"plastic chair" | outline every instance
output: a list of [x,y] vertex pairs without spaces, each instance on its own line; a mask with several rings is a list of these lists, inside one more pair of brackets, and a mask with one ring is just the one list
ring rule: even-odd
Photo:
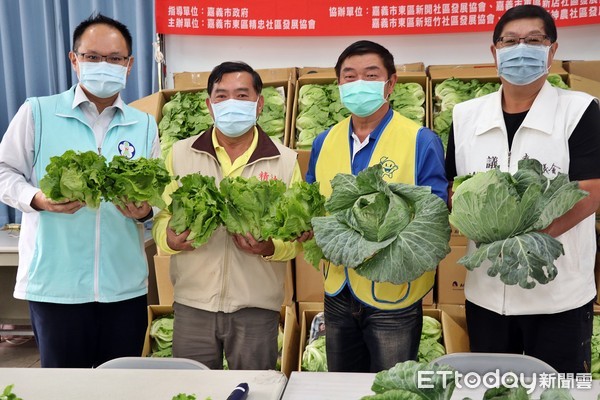
[[482,375],[488,372],[494,372],[499,369],[500,374],[511,372],[529,377],[542,373],[552,374],[556,375],[557,371],[547,363],[531,356],[520,354],[490,353],[455,353],[449,354],[439,357],[432,362],[439,365],[448,365],[460,372],[464,374],[472,372]]
[[153,357],[122,357],[120,358],[112,359],[98,366],[97,368],[126,369],[183,369],[206,370],[210,369],[206,365],[194,360],[183,358],[177,358],[167,357],[163,358]]

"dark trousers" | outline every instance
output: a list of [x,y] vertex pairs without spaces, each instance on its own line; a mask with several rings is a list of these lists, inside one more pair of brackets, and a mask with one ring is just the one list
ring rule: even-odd
[[518,315],[514,316],[501,315],[466,301],[466,314],[471,351],[478,352],[510,353],[525,354],[545,361],[560,373],[577,373],[590,372],[591,358],[591,340],[593,325],[593,300],[583,306],[575,309],[553,314]]
[[95,367],[110,359],[127,356],[141,356],[147,325],[147,302],[146,295],[124,301],[109,303],[59,304],[29,301],[29,307],[34,334],[40,353],[42,367],[65,368],[88,368]]
[[325,297],[325,315],[326,347],[328,370],[334,372],[376,372],[393,367],[396,363],[408,360],[416,360],[422,327],[422,305],[421,300],[407,308],[396,310],[380,310],[366,305],[357,300],[346,286],[338,295]]

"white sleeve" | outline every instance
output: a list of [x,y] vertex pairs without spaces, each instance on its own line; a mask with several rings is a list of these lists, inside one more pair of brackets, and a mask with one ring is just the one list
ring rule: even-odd
[[9,125],[0,143],[0,201],[5,203],[24,212],[36,212],[31,206],[31,202],[35,194],[40,190],[37,186],[37,180],[33,173],[34,147],[34,123],[30,102],[25,102],[19,109]]

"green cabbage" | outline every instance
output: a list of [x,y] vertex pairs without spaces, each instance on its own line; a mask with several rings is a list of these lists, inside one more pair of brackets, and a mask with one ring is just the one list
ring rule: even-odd
[[510,285],[518,284],[524,288],[531,288],[535,286],[535,281],[544,284],[553,280],[558,272],[553,262],[564,252],[562,245],[557,239],[539,231],[545,228],[555,219],[566,213],[579,201],[587,196],[587,192],[580,190],[577,182],[569,182],[568,175],[560,173],[552,180],[545,177],[541,163],[535,159],[519,160],[518,171],[513,175],[496,169],[456,178],[454,182],[452,205],[452,212],[448,220],[464,235],[477,243],[476,251],[463,257],[458,261],[471,270],[478,267],[486,260],[492,261],[487,274],[493,277],[499,275],[503,283]]
[[417,358],[419,362],[430,362],[447,353],[444,347],[440,342],[442,335],[442,327],[440,322],[434,318],[424,315],[423,318],[423,323]]
[[122,156],[115,156],[109,164],[106,177],[104,195],[105,200],[109,201],[121,206],[130,201],[135,203],[139,206],[140,202],[147,201],[150,205],[162,208],[167,207],[161,196],[167,184],[171,183],[171,178],[165,167],[163,160],[158,158],[150,159],[146,158],[128,159]]
[[[412,361],[407,361],[396,364],[393,368],[376,373],[371,389],[376,395],[362,397],[362,400],[445,400],[450,399],[455,388],[454,374],[436,373],[443,371],[455,371],[451,367],[444,365],[431,364]],[[428,383],[433,387],[429,388],[421,387],[418,377],[420,371],[427,372],[426,377],[431,379]]]
[[[445,201],[431,193],[431,188],[397,183],[388,184],[383,179],[382,166],[378,164],[362,171],[356,176],[349,174],[337,174],[332,181],[332,194],[325,207],[329,215],[312,219],[316,243],[322,252],[324,258],[337,265],[353,268],[360,274],[371,280],[398,284],[412,281],[428,271],[436,270],[437,265],[449,252],[450,228],[448,222],[448,211]],[[315,256],[311,254],[316,249],[305,247],[305,258],[312,260],[318,259],[319,255]]]
[[98,208],[102,199],[102,192],[106,175],[106,161],[105,157],[93,151],[81,152],[76,152],[72,150],[68,150],[60,156],[52,156],[46,168],[46,174],[40,181],[40,188],[46,197],[54,201],[60,202],[65,201],[79,201],[84,202],[89,208]]
[[209,177],[198,174],[190,174],[180,179],[181,186],[171,194],[172,201],[168,208],[172,216],[169,222],[169,227],[175,231],[178,235],[188,229],[191,231],[186,240],[191,240],[194,247],[198,247],[207,242],[215,230],[222,222],[221,215],[224,205],[224,199],[216,186],[214,177]]

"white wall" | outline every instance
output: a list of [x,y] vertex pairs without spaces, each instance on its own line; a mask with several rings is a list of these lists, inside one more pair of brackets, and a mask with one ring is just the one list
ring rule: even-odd
[[[309,67],[333,67],[339,55],[345,47],[357,40],[366,39],[380,43],[391,51],[394,56],[396,64],[422,62],[426,65],[478,63],[488,63],[493,61],[489,48],[491,42],[492,32],[472,33],[386,36],[356,37],[345,36],[333,37],[262,37],[204,36],[167,35],[165,41],[167,68],[167,88],[173,88],[172,73],[187,71],[193,72],[210,71],[216,65],[224,61],[237,60],[245,61],[254,68]],[[563,27],[558,29],[558,39],[559,47],[555,58],[562,60],[600,60],[600,24],[572,27]]]

